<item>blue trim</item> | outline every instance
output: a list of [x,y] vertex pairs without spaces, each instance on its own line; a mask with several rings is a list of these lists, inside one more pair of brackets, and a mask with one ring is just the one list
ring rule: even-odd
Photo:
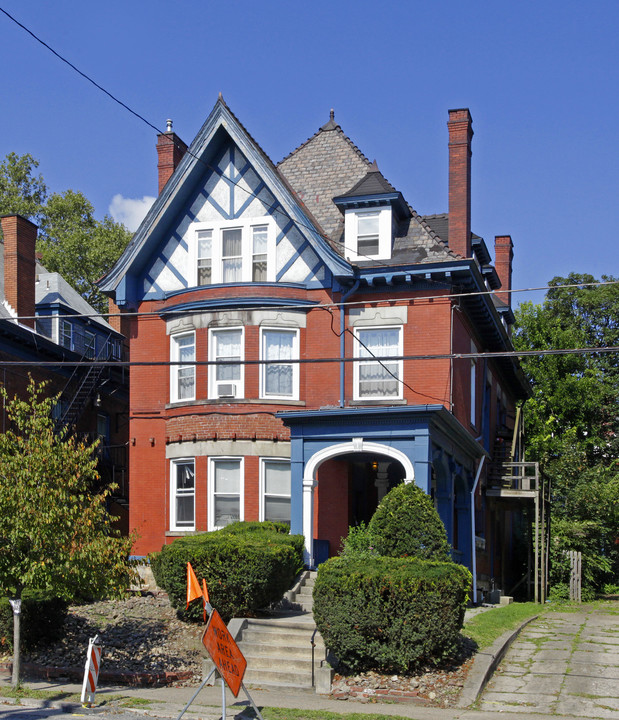
[[233,219],[231,215],[223,209],[211,195],[206,194],[205,190],[201,190],[199,194],[204,197],[205,201],[212,205],[225,219],[229,220]]
[[290,231],[294,226],[294,222],[289,219],[285,226],[282,228],[276,237],[276,245],[278,245],[281,241]]
[[157,296],[159,298],[164,296],[164,292],[158,285],[154,279],[148,273],[143,276],[144,282],[150,282],[150,287],[145,293],[147,296],[152,290]]
[[306,277],[304,282],[306,283],[310,282],[310,278],[316,278],[318,271],[323,265],[322,259],[318,258],[314,266],[310,270],[310,271]]
[[238,219],[251,203],[255,200],[262,202],[257,196],[266,186],[264,182],[261,179],[256,188],[251,188],[252,195],[248,195],[247,199],[241,206],[239,210],[235,213],[234,217]]
[[159,315],[163,317],[168,315],[213,309],[234,308],[271,307],[280,307],[284,305],[295,307],[301,309],[310,310],[319,304],[317,301],[313,301],[272,297],[234,297],[230,298],[218,298],[189,302],[166,308],[159,309]]
[[294,253],[277,274],[277,280],[279,281],[291,268],[300,258],[303,251],[310,245],[308,240],[306,239],[300,246],[299,248],[295,248],[295,252]]
[[234,201],[234,194],[236,185],[233,182],[236,181],[235,171],[234,146],[235,145],[231,144],[229,150],[229,155],[230,179],[231,181],[229,187],[229,213],[230,217],[235,218]]

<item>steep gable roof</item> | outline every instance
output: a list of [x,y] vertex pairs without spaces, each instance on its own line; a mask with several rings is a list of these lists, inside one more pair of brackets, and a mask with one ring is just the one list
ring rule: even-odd
[[100,283],[101,290],[109,294],[115,294],[117,303],[123,303],[133,295],[132,284],[168,232],[170,224],[183,208],[206,172],[217,172],[213,160],[224,144],[232,141],[252,165],[272,194],[280,210],[293,221],[298,229],[316,251],[333,274],[340,277],[350,277],[353,273],[351,266],[336,253],[320,228],[319,221],[315,220],[295,195],[286,179],[280,174],[272,162],[231,111],[220,95],[212,111],[120,258]]
[[278,170],[285,176],[297,195],[316,218],[339,252],[344,255],[344,215],[333,200],[362,195],[375,195],[383,193],[397,193],[408,211],[395,226],[393,251],[391,260],[358,260],[356,264],[387,265],[439,262],[456,258],[447,245],[446,240],[439,236],[427,222],[403,199],[401,195],[382,174],[375,163],[371,163],[335,121],[332,109],[329,121],[299,147],[278,163]]

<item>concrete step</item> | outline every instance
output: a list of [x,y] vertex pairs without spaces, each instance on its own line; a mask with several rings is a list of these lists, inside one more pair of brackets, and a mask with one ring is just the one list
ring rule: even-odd
[[[247,645],[258,644],[268,647],[311,647],[312,630],[302,633],[298,631],[287,631],[287,629],[282,627],[276,628],[261,628],[259,629],[248,627],[243,632],[241,641]],[[317,634],[314,640],[317,647],[324,647],[324,643],[321,636]]]
[[311,689],[311,671],[307,673],[303,673],[289,672],[283,669],[269,670],[257,670],[253,669],[248,666],[244,678],[245,685],[267,685],[277,687],[291,687],[307,689]]
[[[272,658],[285,659],[292,662],[297,660],[304,661],[311,659],[311,645],[308,643],[303,645],[285,646],[279,645],[275,646],[241,641],[237,644],[244,656],[249,657],[274,659]],[[320,655],[323,660],[326,652],[324,645],[320,644],[315,646],[314,651],[316,656]]]

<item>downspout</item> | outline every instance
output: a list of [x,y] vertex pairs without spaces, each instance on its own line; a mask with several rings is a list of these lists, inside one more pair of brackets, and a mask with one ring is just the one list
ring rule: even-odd
[[340,409],[345,406],[345,327],[345,301],[358,289],[361,280],[358,277],[351,288],[341,296],[340,301],[340,387]]
[[474,497],[486,456],[484,454],[480,459],[476,475],[471,493],[470,509],[471,513],[471,534],[472,556],[473,595],[473,603],[476,604],[477,600],[476,558],[475,525],[475,506]]

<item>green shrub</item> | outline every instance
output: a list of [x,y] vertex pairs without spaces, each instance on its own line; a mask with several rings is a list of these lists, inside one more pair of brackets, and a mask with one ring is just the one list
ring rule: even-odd
[[449,546],[444,526],[433,505],[431,498],[413,483],[402,483],[391,490],[380,503],[369,524],[369,530],[380,555],[391,557],[415,557],[428,560],[445,561],[449,560]]
[[367,525],[363,521],[358,525],[349,527],[347,538],[342,538],[340,556],[345,557],[368,558],[373,558],[379,556],[374,538]]
[[[45,597],[33,592],[25,591],[22,599],[20,629],[22,649],[27,650],[32,648],[39,644],[54,642],[62,637],[64,624],[67,612],[67,602],[61,599]],[[0,597],[0,653],[13,651],[13,611],[8,598]]]
[[457,647],[471,581],[470,572],[461,565],[418,560],[410,558],[347,558],[337,557],[320,565],[314,591],[314,618],[327,646],[345,666],[355,671],[372,669],[384,672],[406,673],[425,663],[436,663],[452,655]]
[[234,616],[251,615],[281,598],[303,566],[303,536],[284,534],[275,524],[237,523],[218,531],[180,538],[151,557],[151,565],[157,584],[168,592],[172,604],[183,619],[201,621],[203,616],[202,605],[197,599],[186,611],[187,562],[191,563],[199,582],[205,577],[211,603],[226,622]]

